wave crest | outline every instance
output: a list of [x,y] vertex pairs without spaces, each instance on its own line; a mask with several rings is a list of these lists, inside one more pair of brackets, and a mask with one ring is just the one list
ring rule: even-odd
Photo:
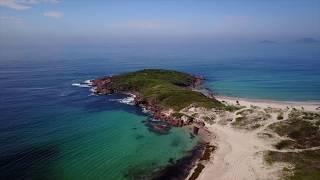
[[95,95],[96,91],[96,88],[94,87],[92,87],[92,80],[86,80],[81,83],[72,83],[72,87],[73,86],[84,88],[90,88],[90,92],[93,92],[89,95]]
[[135,95],[131,94],[126,94],[129,96],[121,99],[110,99],[110,101],[116,101],[120,103],[131,105],[135,105],[134,98],[135,100]]
[[72,86],[80,87],[89,88],[90,86],[88,84],[76,83],[72,83]]

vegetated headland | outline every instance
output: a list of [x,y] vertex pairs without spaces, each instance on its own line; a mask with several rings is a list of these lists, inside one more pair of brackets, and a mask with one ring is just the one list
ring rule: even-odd
[[[263,101],[253,101],[244,99],[220,97],[214,97],[212,93],[203,87],[203,77],[176,71],[157,69],[146,69],[138,71],[94,79],[91,83],[96,93],[105,95],[115,93],[127,94],[134,97],[134,104],[147,110],[153,118],[163,121],[173,126],[190,128],[193,134],[200,136],[200,143],[195,149],[183,158],[172,165],[155,174],[153,179],[261,179],[320,179],[320,123],[319,104]],[[160,124],[152,127],[161,132],[166,128]]]

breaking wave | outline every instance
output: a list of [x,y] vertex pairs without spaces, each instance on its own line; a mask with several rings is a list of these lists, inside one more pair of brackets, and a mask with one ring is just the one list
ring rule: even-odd
[[90,92],[93,92],[89,95],[92,96],[90,95],[95,95],[96,91],[96,87],[92,87],[92,80],[86,80],[81,83],[72,83],[72,87],[73,86],[84,88],[90,88]]
[[134,98],[135,100],[135,95],[131,94],[126,94],[129,96],[121,99],[110,99],[110,101],[116,101],[120,103],[131,105],[135,105]]
[[90,86],[88,84],[76,83],[72,83],[72,86],[80,87],[89,88]]

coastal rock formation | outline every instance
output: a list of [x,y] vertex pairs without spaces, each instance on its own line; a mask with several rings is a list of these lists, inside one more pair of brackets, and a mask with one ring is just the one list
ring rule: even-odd
[[204,79],[202,76],[195,76],[188,74],[175,71],[150,69],[112,76],[108,76],[96,79],[92,81],[92,85],[95,89],[95,93],[105,95],[115,93],[130,94],[134,95],[134,104],[138,106],[142,106],[152,114],[153,118],[165,121],[173,126],[179,127],[192,124],[193,118],[181,115],[181,116],[175,115],[182,109],[193,104],[193,105],[208,108],[220,108],[224,106],[213,97],[206,96],[202,93],[194,90],[200,90]]

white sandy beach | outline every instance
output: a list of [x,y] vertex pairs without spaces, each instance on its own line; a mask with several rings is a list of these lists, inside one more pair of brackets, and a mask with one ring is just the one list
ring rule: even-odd
[[284,109],[288,107],[291,108],[301,109],[302,108],[307,111],[311,111],[320,112],[320,102],[306,101],[307,102],[291,101],[278,101],[272,100],[254,99],[238,98],[234,97],[216,96],[214,97],[220,101],[224,101],[230,104],[236,104],[236,101],[238,101],[240,105],[246,106],[249,107],[252,105],[254,106],[258,106],[264,108],[270,107],[275,108],[279,108]]
[[[232,115],[232,121],[227,123],[221,124],[222,123],[207,124],[208,130],[214,134],[215,138],[213,138],[211,143],[217,146],[216,151],[212,154],[210,162],[207,162],[204,169],[198,179],[201,180],[255,180],[259,179],[264,180],[271,180],[278,179],[281,174],[281,170],[285,167],[290,168],[290,165],[282,163],[274,164],[271,166],[266,163],[263,158],[263,152],[269,150],[278,151],[272,147],[272,141],[259,137],[259,133],[263,132],[268,125],[279,121],[275,113],[271,113],[271,118],[268,119],[263,126],[253,130],[247,130],[235,128],[229,124],[237,117],[236,112]],[[307,111],[313,111],[320,112],[317,108],[320,106],[320,104],[305,102],[283,102],[275,101],[251,100],[238,98],[220,97],[216,97],[218,100],[226,102],[229,104],[236,104],[237,100],[241,106],[251,107],[254,106],[258,106],[262,108],[268,108],[268,107],[281,109],[285,110],[284,116],[284,120],[286,119],[290,110],[287,110],[294,108]],[[219,122],[219,116],[216,121]]]

